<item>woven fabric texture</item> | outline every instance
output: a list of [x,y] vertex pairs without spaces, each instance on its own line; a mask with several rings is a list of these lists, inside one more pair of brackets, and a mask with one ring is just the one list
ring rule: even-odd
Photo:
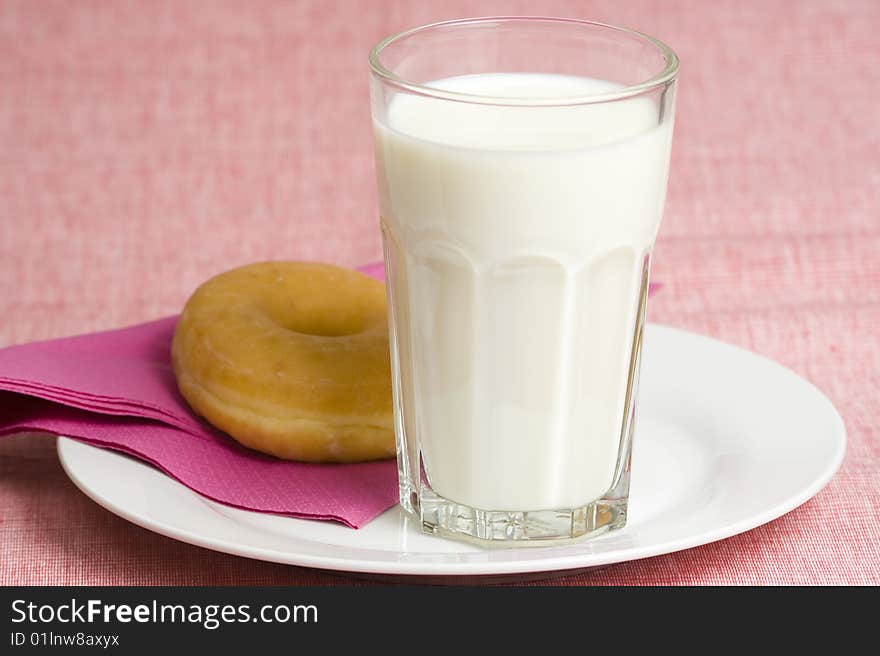
[[[879,584],[880,578],[880,121],[880,4],[874,0],[796,1],[585,0],[289,2],[0,0],[0,346],[112,328],[175,314],[201,280],[233,266],[264,259],[316,259],[354,267],[380,258],[368,99],[367,51],[381,37],[407,27],[452,17],[501,14],[540,14],[586,18],[632,27],[661,38],[676,49],[682,60],[675,140],[666,213],[654,260],[654,279],[665,283],[649,309],[650,320],[709,335],[777,360],[816,384],[839,408],[848,430],[848,453],[839,473],[818,496],[780,519],[742,535],[698,548],[557,579],[560,584]],[[0,584],[359,584],[350,576],[251,561],[188,546],[135,527],[92,503],[63,475],[49,437],[15,436],[0,440]]]

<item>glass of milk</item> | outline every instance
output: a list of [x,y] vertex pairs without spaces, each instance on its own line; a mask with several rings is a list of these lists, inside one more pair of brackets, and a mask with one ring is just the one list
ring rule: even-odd
[[458,20],[408,30],[381,41],[370,54],[372,112],[388,296],[400,502],[425,531],[495,545],[546,544],[620,528],[626,523],[633,435],[651,253],[662,217],[672,133],[678,60],[672,50],[652,37],[625,29],[579,20],[505,17]]

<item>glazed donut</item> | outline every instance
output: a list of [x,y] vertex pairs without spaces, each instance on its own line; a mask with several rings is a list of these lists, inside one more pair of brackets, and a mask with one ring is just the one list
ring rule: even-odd
[[382,283],[358,272],[326,264],[299,262],[268,262],[249,265],[220,274],[201,285],[189,299],[176,326],[172,344],[172,364],[180,392],[195,412],[247,447],[285,459],[315,462],[354,462],[392,457],[395,453],[393,429],[391,380],[385,291]]

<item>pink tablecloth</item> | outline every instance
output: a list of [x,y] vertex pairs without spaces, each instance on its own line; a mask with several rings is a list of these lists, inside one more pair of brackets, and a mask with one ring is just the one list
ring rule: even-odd
[[[743,535],[699,548],[562,579],[567,584],[682,583],[880,583],[880,154],[880,5],[875,0],[739,2],[662,1],[400,2],[37,2],[3,0],[0,11],[0,345],[119,326],[175,313],[200,280],[234,265],[267,258],[314,258],[354,266],[379,257],[368,108],[366,51],[379,37],[407,26],[455,16],[522,13],[576,16],[623,24],[657,35],[677,49],[683,61],[676,139],[665,223],[656,252],[654,275],[667,286],[651,305],[650,319],[711,335],[776,359],[813,381],[841,410],[849,435],[848,455],[838,476],[816,498],[781,519]],[[80,494],[59,469],[52,438],[12,437],[0,441],[0,584],[233,583],[337,583],[348,578],[217,554],[152,534],[111,515]]]

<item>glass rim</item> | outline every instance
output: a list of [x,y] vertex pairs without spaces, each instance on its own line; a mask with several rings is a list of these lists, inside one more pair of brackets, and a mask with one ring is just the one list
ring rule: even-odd
[[[650,35],[634,30],[600,22],[580,19],[533,16],[488,16],[448,20],[423,25],[401,31],[384,38],[373,47],[368,56],[372,74],[395,87],[420,95],[440,99],[474,104],[535,107],[542,106],[567,106],[611,102],[639,95],[669,83],[676,78],[679,67],[679,58],[669,46]],[[658,73],[644,81],[610,92],[582,95],[536,98],[493,96],[450,91],[405,79],[385,67],[381,61],[381,56],[386,47],[400,40],[421,32],[441,28],[493,22],[538,22],[587,26],[607,29],[634,37],[655,47],[665,58],[666,66]]]

